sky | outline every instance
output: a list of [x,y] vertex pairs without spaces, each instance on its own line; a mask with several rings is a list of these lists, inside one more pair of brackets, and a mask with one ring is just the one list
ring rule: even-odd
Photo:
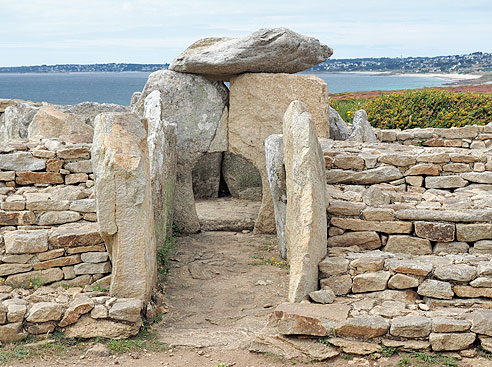
[[492,1],[488,0],[307,0],[232,0],[226,1],[210,0],[0,0],[0,66],[55,64],[84,64],[117,62],[140,63],[169,63],[188,46],[198,39],[214,36],[242,37],[262,28],[286,27],[303,34],[317,38],[334,49],[334,58],[432,56],[469,53],[477,51],[492,52]]

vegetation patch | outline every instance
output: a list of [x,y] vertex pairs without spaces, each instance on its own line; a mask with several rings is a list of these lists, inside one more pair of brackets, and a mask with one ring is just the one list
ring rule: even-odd
[[481,94],[471,93],[451,93],[446,91],[431,89],[424,89],[419,91],[409,91],[403,94],[384,95],[370,100],[364,104],[364,108],[367,112],[369,120],[374,127],[386,129],[400,129],[425,128],[430,127],[439,128],[460,127],[468,125],[484,125],[492,121],[492,97]]
[[465,92],[449,91],[445,89],[433,88],[432,89],[393,91],[389,93],[376,92],[372,95],[366,94],[347,94],[344,99],[340,96],[336,98],[332,97],[330,104],[346,122],[351,123],[354,113],[357,109],[366,109],[371,126],[384,129],[399,129],[426,128],[430,127],[439,128],[460,127],[468,125],[485,125],[492,121],[492,95],[487,93]]
[[0,366],[8,362],[25,360],[26,365],[29,360],[41,359],[57,357],[62,359],[85,354],[90,348],[99,343],[103,344],[114,354],[120,354],[129,352],[152,351],[158,352],[170,349],[170,347],[158,341],[157,331],[152,330],[147,326],[143,326],[140,331],[139,334],[131,338],[122,340],[103,338],[82,339],[74,338],[66,338],[62,332],[56,332],[49,336],[49,339],[41,338],[31,335],[20,341],[12,343],[8,343],[0,347]]
[[400,360],[397,365],[400,367],[422,366],[435,367],[456,367],[459,365],[457,360],[455,358],[438,353],[420,352],[410,352],[412,353],[399,354]]

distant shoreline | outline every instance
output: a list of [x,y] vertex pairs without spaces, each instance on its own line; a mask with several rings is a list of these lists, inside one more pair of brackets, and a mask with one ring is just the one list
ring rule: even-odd
[[476,74],[467,74],[445,73],[414,73],[406,72],[384,71],[342,71],[338,72],[311,72],[308,74],[352,74],[371,75],[378,76],[376,75],[389,76],[416,77],[429,78],[438,78],[447,79],[455,81],[473,80],[481,78],[484,75]]

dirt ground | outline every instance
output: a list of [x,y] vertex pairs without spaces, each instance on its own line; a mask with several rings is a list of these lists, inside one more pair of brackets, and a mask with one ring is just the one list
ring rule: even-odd
[[368,357],[343,356],[324,362],[287,361],[271,355],[251,353],[245,347],[250,339],[266,325],[274,307],[286,300],[288,281],[288,269],[281,263],[276,245],[276,236],[256,234],[239,232],[207,232],[179,237],[176,242],[176,249],[171,258],[171,268],[166,285],[166,300],[168,311],[159,324],[154,326],[158,340],[174,347],[168,351],[154,352],[143,349],[137,352],[103,357],[88,357],[81,354],[60,357],[54,356],[7,362],[6,366],[41,366],[45,367],[66,366],[90,366],[99,367],[115,365],[137,367],[171,366],[182,367],[276,367],[297,365],[321,367],[376,366],[437,366],[492,367],[492,361],[482,358],[462,358],[457,354],[451,354],[455,362],[430,364],[420,360],[412,360],[407,364],[401,362],[405,354],[375,360]]

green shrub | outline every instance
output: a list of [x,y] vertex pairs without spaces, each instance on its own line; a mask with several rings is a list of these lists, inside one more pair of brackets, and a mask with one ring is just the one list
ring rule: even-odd
[[353,114],[356,110],[361,109],[366,101],[367,100],[357,99],[335,100],[333,98],[330,102],[331,107],[335,109],[339,114],[342,119],[347,123],[351,123],[353,119]]
[[383,95],[366,102],[363,107],[367,111],[369,120],[374,127],[390,129],[403,129],[437,127],[443,128],[460,127],[467,125],[484,125],[492,121],[492,96],[474,93],[453,93],[441,90],[429,89],[415,91],[408,91],[402,94]]

